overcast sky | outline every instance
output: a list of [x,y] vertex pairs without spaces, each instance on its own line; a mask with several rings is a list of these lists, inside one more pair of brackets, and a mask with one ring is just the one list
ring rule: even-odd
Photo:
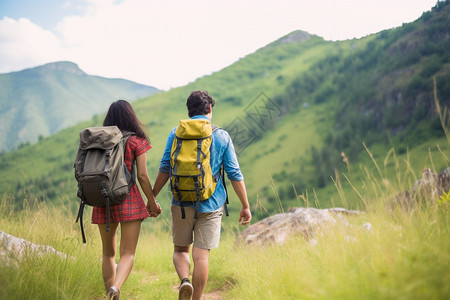
[[303,30],[330,40],[343,40],[361,37],[413,21],[437,4],[435,0],[221,0],[26,0],[0,0],[0,73],[16,71],[56,61],[67,60],[77,63],[81,69],[89,74],[113,78],[124,78],[166,90],[192,82],[197,78],[219,70],[275,40],[295,30]]

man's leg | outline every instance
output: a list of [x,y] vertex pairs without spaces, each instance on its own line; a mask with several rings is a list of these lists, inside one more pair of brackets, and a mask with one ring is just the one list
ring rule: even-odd
[[179,293],[178,300],[191,300],[193,292],[193,287],[189,280],[190,272],[190,265],[189,250],[190,246],[174,246],[174,250],[173,261],[176,271],[181,281],[179,289]]
[[185,278],[189,278],[190,276],[190,267],[189,246],[176,246],[175,244],[174,249],[173,260],[174,266],[178,275],[180,279],[181,280]]
[[194,289],[194,293],[192,299],[195,300],[200,300],[202,296],[205,289],[208,277],[209,271],[209,259],[210,249],[204,249],[193,247],[193,258],[194,262],[193,279],[192,278]]
[[194,228],[194,241],[192,254],[194,266],[192,280],[194,288],[193,300],[200,300],[206,287],[209,273],[209,262],[210,250],[218,247],[220,241],[221,221],[223,213],[223,207],[219,210],[207,213],[199,213],[198,219]]

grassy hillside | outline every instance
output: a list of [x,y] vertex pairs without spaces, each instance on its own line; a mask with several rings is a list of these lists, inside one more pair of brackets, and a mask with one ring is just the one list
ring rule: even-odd
[[90,119],[96,114],[103,113],[108,107],[113,98],[124,98],[132,101],[159,92],[156,88],[139,84],[124,79],[109,79],[85,74],[76,64],[69,62],[57,62],[34,68],[0,75],[0,127],[2,134],[0,134],[0,151],[16,149],[19,145],[31,142],[36,142],[40,138],[51,135],[62,129],[73,125],[81,121]]
[[[346,170],[342,154],[352,163],[359,162],[368,157],[362,143],[376,150],[375,156],[382,156],[391,147],[397,154],[419,149],[426,150],[419,155],[426,157],[430,151],[439,154],[438,145],[443,146],[448,153],[443,127],[449,127],[448,119],[443,126],[438,117],[436,104],[447,111],[450,103],[450,94],[448,89],[450,77],[449,69],[450,41],[444,37],[450,32],[450,7],[447,2],[441,2],[430,12],[426,13],[416,22],[363,39],[366,43],[351,43],[351,54],[343,55],[345,48],[341,45],[339,53],[331,53],[315,64],[305,73],[297,77],[283,95],[274,97],[276,102],[287,110],[295,109],[300,104],[294,100],[300,95],[309,103],[309,107],[325,105],[320,119],[316,119],[316,124],[329,123],[328,129],[316,132],[321,135],[322,147],[312,144],[308,155],[311,161],[312,173],[300,159],[292,160],[290,165],[301,166],[296,170],[292,168],[285,168],[278,173],[271,169],[282,186],[278,188],[278,193],[295,199],[292,184],[299,193],[312,188],[320,189],[332,183],[331,177],[335,175],[335,170]],[[422,168],[432,165],[413,164],[415,173],[419,175]],[[442,161],[434,166],[439,170],[449,165],[449,161]],[[286,182],[285,177],[290,178],[291,182]],[[435,101],[434,87],[438,101]],[[276,203],[274,195],[271,202]],[[304,162],[308,158],[303,156]]]
[[[217,101],[213,115],[213,122],[229,131],[233,138],[245,178],[252,207],[266,208],[266,215],[279,210],[281,197],[284,207],[300,205],[303,198],[311,196],[311,205],[329,206],[334,200],[326,195],[333,187],[333,177],[349,170],[340,153],[345,153],[351,164],[353,178],[360,178],[366,171],[358,165],[370,158],[362,144],[366,144],[374,157],[383,157],[392,147],[395,155],[416,155],[433,161],[433,168],[438,171],[449,165],[447,160],[437,158],[442,151],[450,158],[449,149],[436,111],[436,102],[445,110],[448,106],[450,93],[445,82],[449,81],[448,39],[438,38],[450,33],[448,19],[450,7],[447,0],[412,24],[363,38],[339,42],[330,42],[301,31],[294,32],[262,48],[221,71],[199,79],[189,85],[154,95],[133,103],[138,114],[149,129],[153,148],[149,153],[149,170],[151,178],[155,177],[168,132],[176,125],[179,119],[186,118],[185,100],[191,91],[197,89],[208,90]],[[56,203],[71,201],[76,204],[76,184],[73,178],[73,161],[77,147],[78,132],[85,126],[101,125],[103,116],[99,115],[94,119],[67,129],[39,142],[0,156],[0,193],[9,192],[19,206],[26,199],[35,198]],[[419,176],[424,164],[418,161],[411,165],[412,176]],[[239,208],[235,196],[231,192],[231,213],[235,214]],[[167,209],[170,196],[168,192],[161,195],[161,201]],[[436,78],[438,102],[434,101],[433,78]],[[348,206],[358,205],[358,197],[349,197]],[[428,67],[432,60],[434,68]]]

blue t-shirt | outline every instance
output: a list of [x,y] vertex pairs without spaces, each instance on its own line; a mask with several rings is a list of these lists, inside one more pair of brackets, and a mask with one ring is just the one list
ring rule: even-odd
[[[224,169],[229,179],[235,181],[240,181],[244,179],[241,171],[239,165],[231,138],[225,130],[220,129],[213,132],[212,138],[212,142],[210,150],[210,160],[212,172],[217,179],[219,174],[221,165],[224,164]],[[226,192],[222,180],[218,180],[214,193],[208,200],[200,201],[199,208],[199,212],[209,212],[216,211],[224,205],[226,200]],[[175,137],[176,126],[170,133],[168,137],[166,147],[161,162],[159,170],[164,173],[170,173],[170,158],[172,145]],[[205,115],[196,115],[190,119],[204,119],[209,120]],[[195,207],[195,202],[185,202],[184,207]],[[172,198],[172,204],[179,206],[179,202]]]

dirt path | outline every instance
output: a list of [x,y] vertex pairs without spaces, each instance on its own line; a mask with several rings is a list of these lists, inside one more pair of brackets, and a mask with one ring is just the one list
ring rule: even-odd
[[[222,289],[217,289],[219,290],[212,291],[207,293],[203,295],[202,300],[222,300],[224,299],[221,293],[222,291]],[[178,285],[174,286],[173,285],[173,289],[178,293]]]
[[[227,286],[226,286],[217,290],[211,291],[203,295],[202,300],[222,300],[225,298],[222,296],[222,292],[226,289],[227,289]],[[152,274],[148,273],[150,274],[145,278],[143,282],[146,284],[148,284],[157,278],[156,274]],[[102,295],[104,296],[98,296],[90,298],[88,299],[91,300],[104,300],[106,296]],[[178,285],[174,285],[173,287],[174,291],[178,294]],[[129,297],[126,299],[131,300],[135,300],[137,299],[133,297]]]
[[217,290],[208,293],[203,296],[202,299],[209,300],[222,300],[224,299],[221,294],[221,291]]

